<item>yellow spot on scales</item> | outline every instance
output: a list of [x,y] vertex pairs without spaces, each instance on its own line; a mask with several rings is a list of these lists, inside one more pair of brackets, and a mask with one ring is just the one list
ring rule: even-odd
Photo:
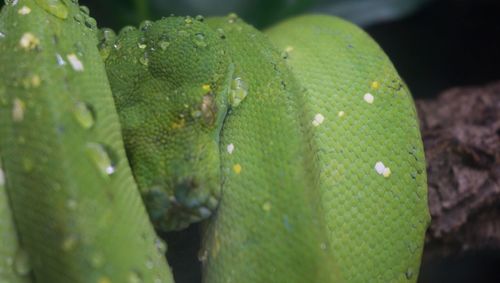
[[288,46],[282,51],[281,56],[284,59],[288,59],[290,57],[290,53],[292,52],[294,48],[292,46]]
[[212,90],[210,85],[208,84],[203,84],[202,87],[203,91],[208,92],[210,92]]
[[14,122],[21,122],[24,118],[24,114],[26,106],[24,102],[21,100],[17,98],[15,98],[13,102],[12,113],[12,118]]
[[262,205],[262,209],[267,212],[269,212],[271,210],[272,206],[270,202],[266,202]]
[[100,283],[111,283],[111,280],[107,277],[102,277],[100,278],[99,278],[97,282]]
[[40,41],[35,35],[30,32],[25,32],[27,33],[24,33],[19,42],[19,44],[23,49],[28,50],[32,50],[36,48],[37,48],[40,43]]
[[33,75],[31,78],[31,84],[33,87],[37,87],[40,86],[41,80],[39,76],[37,75]]
[[339,111],[338,113],[338,117],[341,118],[345,116],[345,112],[343,111]]
[[23,80],[23,86],[26,88],[31,88],[31,87],[35,88],[39,86],[40,86],[41,82],[41,78],[37,75],[32,75],[32,76],[27,78]]
[[386,178],[387,178],[391,175],[391,171],[390,168],[386,167],[382,175]]
[[379,89],[380,87],[380,83],[377,81],[373,81],[371,84],[371,88],[375,90]]
[[183,119],[181,119],[177,122],[173,122],[171,126],[173,130],[174,129],[180,129],[184,127],[185,125],[185,120]]
[[242,170],[242,166],[238,163],[233,166],[233,170],[236,174],[240,174]]
[[374,168],[376,172],[380,175],[385,176],[383,177],[387,178],[391,175],[391,171],[389,167],[386,167],[381,161],[377,161],[374,167]]

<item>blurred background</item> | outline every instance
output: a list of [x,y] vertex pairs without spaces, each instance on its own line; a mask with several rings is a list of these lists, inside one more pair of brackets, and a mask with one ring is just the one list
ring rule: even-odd
[[[104,0],[80,0],[80,4],[87,5],[99,24],[117,30],[126,25],[136,25],[146,19],[156,19],[173,14],[178,15],[225,15],[231,12],[235,12],[248,22],[261,29],[268,27],[281,20],[291,16],[310,12],[337,15],[354,22],[363,27],[382,47],[389,56],[417,99],[428,99],[451,87],[482,85],[500,79],[500,0],[486,0]],[[500,282],[500,251],[490,250],[482,250],[443,257],[428,257],[423,261],[419,283],[440,282]],[[163,235],[169,243],[168,257],[178,283],[189,283],[200,282],[200,264],[197,258],[199,235],[199,227],[195,225],[184,231]]]
[[[291,16],[310,12],[337,15],[354,22],[363,27],[379,43],[389,56],[417,99],[428,99],[451,87],[480,85],[500,80],[500,1],[495,0],[234,0],[80,0],[81,4],[89,7],[92,15],[102,27],[106,26],[117,30],[126,25],[137,25],[145,19],[156,19],[173,14],[178,15],[225,15],[231,12],[235,12],[248,22],[261,29],[268,27],[281,20]],[[423,261],[419,283],[438,282],[500,282],[500,251],[490,250],[480,250],[442,257],[428,257]],[[184,231],[162,235],[169,243],[168,257],[178,283],[200,282],[200,264],[197,258],[199,238],[199,227],[195,225]]]

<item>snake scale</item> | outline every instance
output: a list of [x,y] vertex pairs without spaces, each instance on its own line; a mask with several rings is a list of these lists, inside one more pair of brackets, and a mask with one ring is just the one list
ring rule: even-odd
[[173,282],[172,273],[164,257],[166,246],[154,231],[180,230],[195,222],[203,221],[200,257],[204,282],[411,282],[417,281],[425,230],[429,221],[424,154],[411,94],[380,47],[358,27],[333,16],[310,15],[292,18],[261,33],[233,14],[221,18],[167,17],[155,22],[145,21],[138,27],[124,27],[117,35],[110,29],[99,29],[85,6],[79,6],[77,0],[7,0],[0,15],[0,283],[81,282],[98,283]]

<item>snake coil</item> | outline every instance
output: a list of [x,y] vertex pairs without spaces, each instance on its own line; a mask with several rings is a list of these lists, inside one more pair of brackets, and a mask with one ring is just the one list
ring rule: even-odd
[[78,0],[8,0],[0,13],[0,238],[0,282],[98,282],[174,282],[164,256],[166,245],[155,235],[154,228],[165,231],[183,229],[193,222],[204,221],[203,241],[200,254],[205,282],[416,282],[426,226],[429,220],[424,155],[412,97],[386,55],[368,35],[352,24],[331,16],[301,16],[279,24],[261,33],[232,14],[224,18],[170,17],[154,22],[146,21],[138,27],[124,27],[117,35],[110,29],[99,29],[86,7],[78,5]]

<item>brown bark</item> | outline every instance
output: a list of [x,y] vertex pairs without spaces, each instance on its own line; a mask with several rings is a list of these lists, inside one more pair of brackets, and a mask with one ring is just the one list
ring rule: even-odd
[[433,100],[421,100],[416,102],[420,120],[426,154],[429,191],[429,205],[432,221],[427,234],[425,254],[426,258],[453,253],[459,253],[466,250],[490,248],[500,249],[500,81],[483,87],[456,88],[446,91]]

